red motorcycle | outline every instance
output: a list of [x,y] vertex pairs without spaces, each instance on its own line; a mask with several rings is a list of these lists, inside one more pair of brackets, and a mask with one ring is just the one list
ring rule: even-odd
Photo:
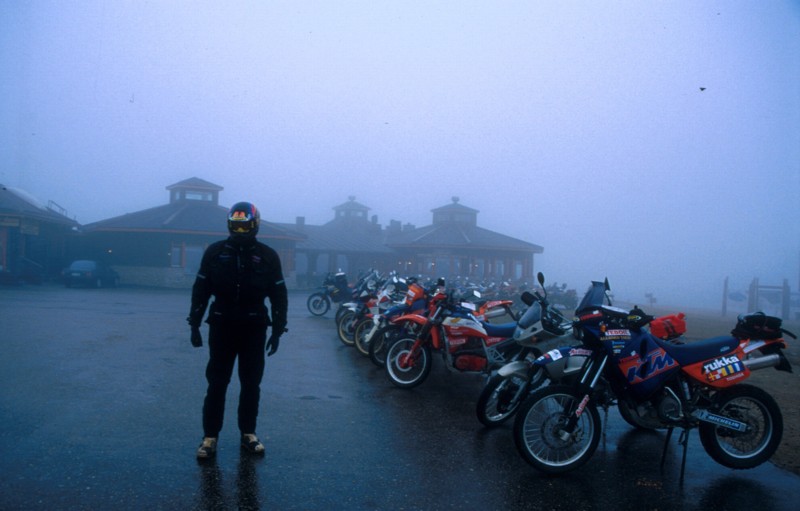
[[521,347],[512,338],[517,321],[497,325],[486,322],[487,316],[510,315],[514,317],[510,300],[484,302],[480,307],[467,302],[458,303],[453,296],[453,292],[447,292],[440,287],[431,298],[430,305],[431,311],[428,315],[410,314],[392,320],[417,325],[414,335],[402,335],[386,349],[385,364],[387,375],[392,383],[401,388],[412,388],[418,386],[427,378],[432,366],[432,353],[436,351],[442,354],[447,367],[463,372],[478,372],[486,374],[510,360],[521,352]]
[[397,322],[396,319],[409,314],[424,314],[428,311],[431,292],[427,290],[416,279],[412,278],[407,280],[407,289],[402,302],[397,303],[378,314],[372,316],[372,321],[370,325],[362,325],[363,331],[356,330],[356,346],[362,345],[373,364],[383,368],[385,361],[385,350],[402,333],[409,334],[416,329],[416,324],[409,322]]

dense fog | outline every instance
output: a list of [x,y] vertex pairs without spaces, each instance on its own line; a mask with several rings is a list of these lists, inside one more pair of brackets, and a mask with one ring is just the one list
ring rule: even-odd
[[800,281],[800,4],[792,1],[734,2],[371,2],[0,2],[0,138],[0,183],[56,203],[83,224],[167,203],[166,186],[194,176],[222,186],[221,205],[247,200],[258,204],[266,221],[324,223],[333,218],[333,208],[353,196],[386,226],[392,219],[420,226],[431,224],[431,211],[458,196],[461,204],[479,210],[478,225],[544,247],[534,269],[582,291],[592,279],[609,278],[617,296],[639,302],[650,292],[664,305],[719,307],[726,276],[733,290],[744,290],[753,278],[777,286],[787,279],[794,292]]

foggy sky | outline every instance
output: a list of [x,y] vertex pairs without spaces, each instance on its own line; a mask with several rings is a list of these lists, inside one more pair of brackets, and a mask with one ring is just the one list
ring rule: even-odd
[[664,304],[719,306],[724,277],[742,289],[755,277],[774,285],[787,278],[796,291],[800,274],[800,3],[778,0],[706,2],[385,2],[363,1],[325,2],[28,1],[0,2],[0,182],[55,202],[83,224],[167,203],[167,185],[195,176],[223,186],[221,205],[249,199],[258,205],[267,221],[323,223],[334,217],[332,209],[354,195],[384,226],[392,219],[421,226],[431,224],[431,211],[460,196],[460,203],[479,210],[478,225],[545,247],[535,264],[551,281],[566,282],[582,292],[591,280],[608,277],[617,295],[639,301],[650,291]]

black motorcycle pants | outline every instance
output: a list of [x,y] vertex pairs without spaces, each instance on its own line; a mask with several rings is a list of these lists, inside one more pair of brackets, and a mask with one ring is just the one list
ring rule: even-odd
[[238,410],[238,426],[241,433],[255,433],[260,397],[260,389],[265,363],[266,326],[262,324],[230,323],[214,323],[209,325],[209,350],[210,356],[206,371],[208,386],[203,408],[203,421],[204,437],[218,437],[223,425],[226,395],[235,363],[238,358],[238,375],[240,383],[240,390]]

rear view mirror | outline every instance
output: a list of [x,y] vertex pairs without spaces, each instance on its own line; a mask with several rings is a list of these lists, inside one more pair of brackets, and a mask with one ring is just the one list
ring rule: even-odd
[[533,294],[528,291],[524,291],[521,295],[521,300],[525,305],[530,306],[535,302],[535,298]]

